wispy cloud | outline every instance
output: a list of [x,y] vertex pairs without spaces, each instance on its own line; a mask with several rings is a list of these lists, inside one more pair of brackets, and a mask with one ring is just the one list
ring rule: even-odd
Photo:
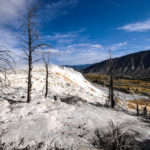
[[75,53],[69,54],[62,57],[58,57],[57,60],[59,64],[66,64],[73,65],[86,64],[98,62],[103,60],[108,57],[107,53],[105,53],[98,51],[90,50],[92,51],[88,50],[90,51],[81,51],[80,53],[78,52],[82,49],[79,50],[78,48],[78,51]]
[[109,2],[108,0],[108,4],[116,7],[121,7],[121,3],[120,5],[119,1],[110,0]]
[[123,30],[131,32],[136,32],[134,31],[139,32],[141,32],[150,30],[150,19],[147,20],[142,22],[139,22],[128,24],[118,28],[119,30]]
[[[53,1],[48,2],[48,3],[46,6],[44,2],[42,6],[44,9],[43,8],[40,12],[39,10],[39,15],[44,14],[43,17],[45,19],[50,21],[57,18],[58,17],[62,15],[64,15],[68,14],[68,10],[71,8],[75,7],[78,3],[78,0],[63,0],[59,1],[56,1],[52,2]],[[44,15],[47,14],[49,15]]]
[[[113,48],[113,52],[114,51],[120,48],[120,49],[124,46],[126,42],[121,42],[123,43],[119,43],[112,45],[108,46],[101,46],[103,45],[96,43],[98,44],[88,43],[83,43],[75,44],[67,46],[67,49],[62,52],[64,53],[61,53],[61,57],[57,56],[59,57],[56,58],[58,63],[63,64],[67,64],[72,65],[77,64],[75,65],[84,64],[90,64],[102,61],[109,58],[109,49],[110,47]],[[118,54],[114,54],[113,57],[118,57],[126,53],[125,51],[120,51],[122,52],[118,52]]]
[[69,44],[75,42],[75,40],[79,37],[79,33],[77,32],[70,32],[66,33],[65,34],[63,33],[58,33],[51,35],[49,35],[46,37],[48,40],[57,42],[59,44]]
[[55,49],[51,49],[47,48],[46,49],[42,50],[44,49],[38,49],[34,52],[37,54],[48,53],[52,54],[53,53],[58,53],[59,51]]
[[[109,47],[115,54],[116,50],[119,50],[123,48],[128,45],[127,41],[122,42],[113,44],[111,45],[104,45],[98,42],[89,39],[91,38],[86,35],[85,33],[84,35],[85,29],[80,29],[76,31],[72,31],[65,33],[55,33],[49,36],[47,36],[47,40],[51,41],[55,43],[55,48],[59,50],[59,55],[55,57],[55,61],[56,60],[58,64],[67,64],[71,65],[78,64],[82,64],[93,63],[98,62],[103,60],[108,59],[109,55]],[[120,56],[119,54],[118,52],[118,56]]]
[[88,43],[80,43],[78,44],[69,45],[62,51],[61,52],[61,57],[59,56],[56,58],[58,63],[61,64],[68,64],[72,65],[77,64],[84,64],[97,62],[102,60],[107,57],[107,54],[100,48],[95,47],[95,45]]
[[127,41],[126,41],[124,42],[123,42],[111,45],[110,48],[112,51],[118,50],[119,49],[127,45]]
[[13,48],[11,47],[16,47],[18,43],[16,39],[17,34],[15,33],[17,32],[12,32],[14,31],[7,29],[9,28],[1,27],[0,28],[0,45],[8,45],[6,46]]
[[[20,16],[24,14],[25,10],[34,3],[36,3],[36,1],[34,0],[0,0],[0,25],[5,24],[11,24],[11,25],[16,23],[17,22],[13,20],[16,20],[21,17]],[[69,9],[74,7],[77,5],[78,1],[79,0],[67,0],[53,1],[49,1],[46,3],[45,4],[42,0],[38,0],[39,4],[40,2],[40,7],[38,13],[39,16],[42,16],[43,19],[47,21],[48,20],[56,19],[57,17],[62,15],[67,14]]]
[[79,43],[83,42],[88,41],[88,36],[86,35],[82,36],[82,35],[86,29],[85,28],[81,28],[81,29],[74,31],[70,31],[66,33],[54,33],[51,35],[44,36],[45,39],[47,39],[47,41],[51,42],[55,42],[56,45],[65,45],[63,46],[68,45],[73,43],[77,43],[81,42]]
[[9,23],[13,24],[15,19],[17,20],[21,14],[19,13],[23,13],[26,9],[26,8],[32,4],[34,0],[27,0],[29,1],[25,0],[0,0],[0,22],[1,26],[3,24],[11,24]]
[[[93,63],[98,62],[103,60],[108,59],[109,55],[108,50],[109,52],[109,48],[110,48],[114,51],[119,49],[127,45],[127,42],[123,42],[111,45],[107,45],[105,46],[97,42],[92,41],[80,34],[79,33],[78,31],[73,31],[66,33],[62,34],[56,33],[52,36],[48,36],[48,37],[57,43],[55,48],[59,50],[59,55],[56,56],[55,59],[56,60],[58,64],[67,64],[71,65],[78,64],[82,64]],[[71,41],[65,43],[61,43],[60,40],[64,41],[64,42],[69,40]],[[69,39],[73,39],[71,40]],[[118,54],[119,56],[119,53]]]

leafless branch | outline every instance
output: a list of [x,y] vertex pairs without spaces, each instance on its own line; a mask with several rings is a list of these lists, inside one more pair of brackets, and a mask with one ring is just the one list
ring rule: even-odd
[[36,18],[35,12],[37,5],[32,6],[34,7],[28,8],[26,15],[23,18],[21,22],[22,22],[21,28],[22,26],[23,37],[17,37],[20,39],[23,52],[25,53],[26,58],[23,59],[26,59],[28,62],[28,67],[27,90],[27,102],[29,103],[31,101],[32,81],[32,73],[33,63],[38,62],[40,59],[33,60],[33,53],[34,53],[36,49],[41,48],[45,46],[48,46],[48,44],[41,43],[39,40],[39,34],[37,27],[36,28],[37,24],[35,21],[35,16]]
[[6,88],[8,84],[9,86],[9,79],[8,75],[9,71],[13,71],[14,73],[14,69],[13,66],[15,63],[15,62],[12,56],[11,55],[11,51],[7,50],[0,50],[0,82],[1,92],[5,86]]

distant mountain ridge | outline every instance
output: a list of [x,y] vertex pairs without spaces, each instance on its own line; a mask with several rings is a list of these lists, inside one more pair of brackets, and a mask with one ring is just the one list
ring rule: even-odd
[[[121,76],[129,76],[139,78],[150,78],[150,50],[146,50],[148,51],[143,51],[131,54],[117,58],[114,58],[113,61],[113,69],[115,74]],[[96,63],[88,67],[83,70],[84,73],[95,73],[108,74],[109,68],[109,60],[106,60],[99,63]]]

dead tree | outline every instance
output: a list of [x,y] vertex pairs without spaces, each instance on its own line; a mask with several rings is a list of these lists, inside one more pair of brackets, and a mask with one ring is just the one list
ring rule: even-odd
[[14,70],[13,66],[15,63],[15,62],[11,54],[11,51],[7,50],[8,49],[4,46],[2,47],[6,48],[4,50],[0,50],[0,87],[2,91],[5,86],[6,88],[9,82],[8,74],[8,70],[10,72],[14,72]]
[[113,61],[111,51],[109,48],[110,59],[109,60],[109,74],[110,78],[109,89],[109,100],[111,104],[111,106],[113,109],[115,105],[114,94],[114,80],[113,67]]
[[137,102],[136,104],[136,111],[138,117],[139,115],[139,106]]
[[146,117],[147,115],[147,109],[146,105],[143,109],[143,116]]
[[49,66],[50,56],[50,52],[46,52],[42,54],[42,58],[44,62],[45,69],[46,73],[45,82],[45,99],[47,97],[48,93],[48,87],[49,89],[48,85],[49,71]]
[[135,106],[136,111],[136,115],[139,116],[140,115],[140,111],[138,101],[134,95],[134,90],[132,93],[133,99],[136,103],[136,108]]
[[26,56],[25,59],[27,60],[28,64],[28,69],[27,86],[27,102],[29,103],[31,100],[32,84],[32,75],[33,63],[39,60],[33,60],[33,53],[34,53],[36,49],[41,48],[41,47],[46,45],[47,44],[40,43],[38,31],[37,26],[36,27],[37,23],[35,21],[35,12],[36,8],[35,6],[31,8],[28,8],[26,15],[23,18],[22,25],[21,25],[23,32],[23,37],[19,37],[20,41],[21,41],[22,45],[21,45],[24,52]]

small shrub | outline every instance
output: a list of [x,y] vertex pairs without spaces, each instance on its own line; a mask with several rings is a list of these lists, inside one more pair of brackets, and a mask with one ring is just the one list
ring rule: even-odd
[[139,148],[138,143],[135,139],[140,137],[138,133],[136,131],[132,130],[124,130],[125,126],[121,125],[114,125],[114,124],[111,120],[109,123],[108,130],[107,132],[96,130],[95,133],[95,137],[93,141],[92,140],[92,145],[97,148],[99,148],[105,150],[140,150],[140,146]]

